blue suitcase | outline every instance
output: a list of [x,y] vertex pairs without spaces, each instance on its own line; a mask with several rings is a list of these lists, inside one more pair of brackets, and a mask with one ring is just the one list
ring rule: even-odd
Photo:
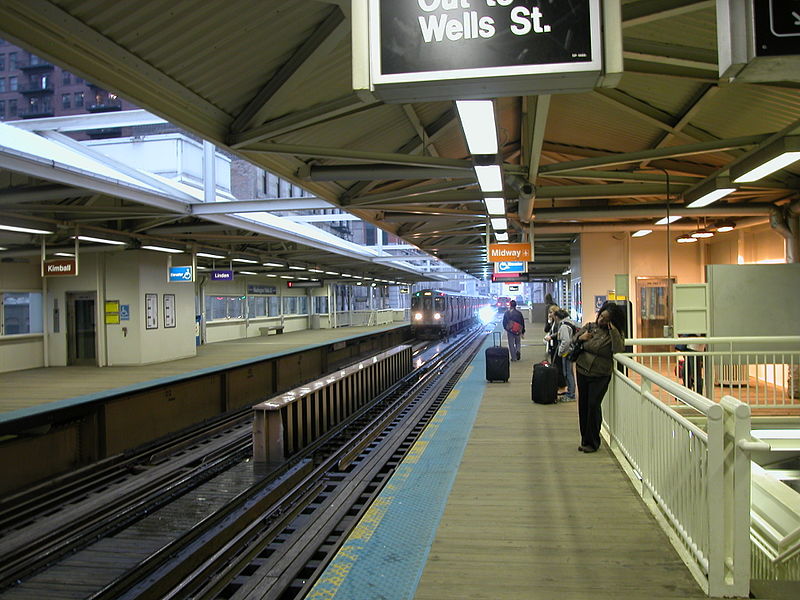
[[493,336],[494,346],[490,347],[485,350],[486,373],[486,378],[488,382],[499,381],[508,382],[510,374],[510,356],[508,348],[502,346],[502,338],[500,333],[494,331]]

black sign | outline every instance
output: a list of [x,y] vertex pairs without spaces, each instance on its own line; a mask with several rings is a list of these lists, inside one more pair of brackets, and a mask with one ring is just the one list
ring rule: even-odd
[[247,291],[249,295],[274,295],[278,292],[276,286],[251,284],[247,286]]
[[589,0],[577,0],[556,2],[531,0],[380,0],[381,56],[381,74],[394,74],[471,69],[590,62],[593,57],[591,42]]
[[771,56],[800,55],[800,0],[753,0],[755,39],[755,50],[756,56]]
[[324,286],[321,281],[289,281],[286,285],[290,288],[316,288]]
[[493,273],[491,276],[491,283],[526,283],[530,281],[531,274],[527,273],[507,273]]

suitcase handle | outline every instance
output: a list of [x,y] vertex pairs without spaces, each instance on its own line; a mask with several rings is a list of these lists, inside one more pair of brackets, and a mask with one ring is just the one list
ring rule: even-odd
[[496,346],[502,347],[502,332],[494,331],[493,332],[493,345]]

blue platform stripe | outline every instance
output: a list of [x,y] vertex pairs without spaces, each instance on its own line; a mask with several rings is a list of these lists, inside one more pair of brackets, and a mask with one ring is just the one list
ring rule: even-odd
[[371,598],[396,600],[413,598],[458,470],[485,389],[484,370],[484,355],[481,351],[424,431],[307,596],[307,600]]

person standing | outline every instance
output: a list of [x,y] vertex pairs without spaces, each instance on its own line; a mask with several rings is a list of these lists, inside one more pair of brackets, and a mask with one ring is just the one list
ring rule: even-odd
[[613,354],[624,350],[624,341],[621,333],[614,323],[619,321],[615,312],[619,307],[610,303],[600,310],[594,323],[588,323],[575,334],[576,338],[582,342],[583,349],[576,362],[579,420],[581,440],[578,450],[587,453],[597,452],[601,443],[600,432],[602,421],[601,403],[610,383],[613,367]]
[[515,300],[511,300],[509,304],[509,309],[505,312],[502,323],[503,327],[507,333],[508,343],[512,361],[520,360],[521,356],[520,352],[521,338],[525,332],[525,325],[524,318],[521,312],[516,308],[517,304]]
[[580,329],[577,324],[569,318],[569,314],[566,310],[560,309],[555,313],[558,320],[558,333],[557,331],[558,346],[556,360],[560,361],[563,373],[566,380],[566,391],[563,396],[563,400],[568,401],[574,401],[576,398],[576,387],[574,371],[574,363],[567,358],[567,353],[574,334]]

